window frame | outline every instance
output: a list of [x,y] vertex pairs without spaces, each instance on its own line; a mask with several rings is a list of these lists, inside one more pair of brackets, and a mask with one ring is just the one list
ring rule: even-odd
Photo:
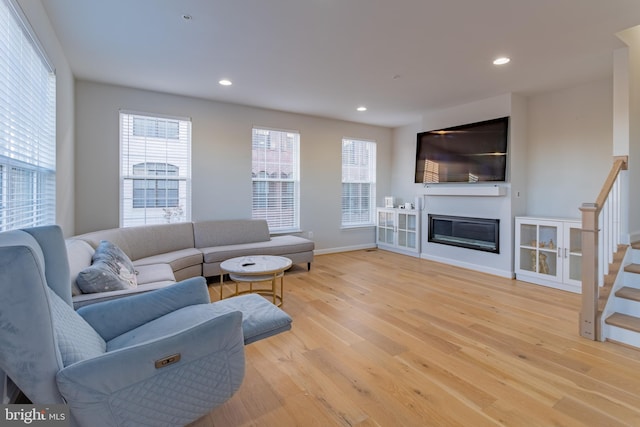
[[[377,145],[376,141],[357,138],[350,138],[344,137],[342,141],[341,160],[342,171],[341,190],[341,228],[350,228],[369,227],[375,225],[376,197],[376,167]],[[346,188],[359,188],[358,191],[347,193]],[[366,196],[362,190],[367,187]],[[362,202],[369,200],[365,207]],[[363,158],[363,151],[368,154]],[[347,208],[352,212],[347,215]],[[362,146],[359,150],[355,146]],[[353,213],[354,209],[360,213]]]
[[9,60],[0,66],[5,71],[0,78],[0,92],[3,96],[0,100],[0,231],[54,224],[56,220],[56,80],[55,69],[46,54],[18,3],[13,0],[0,0],[0,22],[1,50],[10,54],[2,56],[2,61]]
[[[187,222],[191,221],[192,200],[191,195],[191,118],[170,116],[153,113],[120,110],[120,152],[119,156],[120,184],[119,206],[121,227],[155,224]],[[144,126],[140,127],[141,121],[145,121]],[[137,197],[144,193],[144,198]]]
[[253,219],[263,219],[267,221],[271,233],[300,232],[300,132],[293,130],[274,129],[262,126],[253,126],[252,131],[252,172],[251,176],[252,184],[252,201],[251,214]]

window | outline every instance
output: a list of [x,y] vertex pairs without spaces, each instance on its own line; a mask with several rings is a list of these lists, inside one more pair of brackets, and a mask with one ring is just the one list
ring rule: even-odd
[[252,219],[266,219],[272,232],[299,231],[299,144],[300,138],[299,133],[288,131],[282,131],[254,128],[252,139]]
[[120,124],[121,190],[120,194],[121,227],[141,225],[190,221],[191,215],[190,172],[191,122],[187,119],[151,116],[136,113],[120,112]]
[[369,225],[374,224],[376,169],[376,146],[375,142],[348,139],[343,139],[342,144],[342,227],[349,227]]
[[[156,207],[167,208],[175,208],[179,206],[179,179],[137,179],[133,178],[133,208],[152,208]],[[138,175],[147,176],[178,176],[179,167],[165,163],[141,163],[133,166],[133,172],[134,176]]]
[[56,80],[54,71],[18,6],[13,1],[0,0],[0,231],[55,223],[55,207],[56,152],[55,123]]
[[172,139],[176,140],[179,139],[179,121],[158,120],[150,117],[133,117],[133,136],[155,138]]

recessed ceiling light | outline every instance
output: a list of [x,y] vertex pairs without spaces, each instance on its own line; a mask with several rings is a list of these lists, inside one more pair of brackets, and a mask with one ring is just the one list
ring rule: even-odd
[[221,79],[219,82],[219,84],[224,86],[228,86],[232,85],[232,82],[230,80],[226,79]]
[[496,59],[493,62],[494,65],[504,65],[510,62],[510,58],[506,57],[500,57]]
[[367,107],[363,106],[359,106],[358,108],[357,106],[357,111],[362,112],[367,111]]

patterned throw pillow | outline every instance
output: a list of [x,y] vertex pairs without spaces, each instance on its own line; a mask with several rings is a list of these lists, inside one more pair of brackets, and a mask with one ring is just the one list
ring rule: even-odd
[[131,261],[125,253],[118,247],[109,241],[103,240],[96,249],[92,259],[92,265],[79,272],[76,282],[83,293],[92,293],[135,288],[137,284],[136,271]]

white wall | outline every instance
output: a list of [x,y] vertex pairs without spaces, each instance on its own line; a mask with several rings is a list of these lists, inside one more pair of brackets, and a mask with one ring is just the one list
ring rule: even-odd
[[528,215],[576,218],[580,217],[579,206],[585,202],[594,202],[612,164],[613,148],[613,86],[611,78],[567,89],[530,97],[528,121],[529,132],[527,154],[528,163],[527,180],[529,190],[527,196],[527,211]]
[[76,170],[77,178],[76,233],[118,226],[119,177],[118,172],[118,109],[187,117],[192,119],[192,220],[249,218],[251,214],[251,132],[253,125],[299,131],[301,135],[301,227],[305,233],[312,231],[318,252],[375,246],[373,227],[341,231],[341,142],[343,137],[359,138],[377,141],[377,192],[379,201],[390,191],[391,173],[391,129],[386,128],[172,95],[79,80],[76,85]]
[[638,163],[640,156],[640,107],[640,26],[636,26],[617,34],[628,46],[628,113],[629,117],[628,140],[629,168],[627,176],[629,184],[628,190],[630,193],[629,201],[628,218],[630,241],[636,241],[640,240],[640,198],[638,195],[637,184],[632,184],[640,182],[640,167]]
[[629,75],[629,51],[626,47],[615,50],[613,58],[614,67],[613,88],[613,156],[624,156],[629,154]]
[[[415,168],[416,152],[417,134],[423,130],[421,123],[414,123],[393,129],[393,135],[392,176],[391,187],[393,192],[387,196],[395,196],[398,205],[407,202],[413,202],[416,195],[422,193],[423,184],[415,184]],[[379,200],[379,206],[383,206],[383,200]]]
[[[625,47],[615,50],[614,55],[613,96],[613,156],[629,156],[630,143],[630,69],[629,48]],[[630,244],[632,240],[629,221],[630,216],[630,204],[635,203],[630,197],[629,170],[621,172],[619,177],[621,198],[620,203],[620,228],[621,238],[620,240],[622,244]]]
[[62,228],[66,237],[74,234],[74,214],[75,192],[74,159],[74,146],[75,142],[74,129],[74,78],[71,72],[67,59],[51,26],[50,22],[40,1],[19,0],[18,2],[37,36],[46,53],[56,70],[56,193],[56,221]]

